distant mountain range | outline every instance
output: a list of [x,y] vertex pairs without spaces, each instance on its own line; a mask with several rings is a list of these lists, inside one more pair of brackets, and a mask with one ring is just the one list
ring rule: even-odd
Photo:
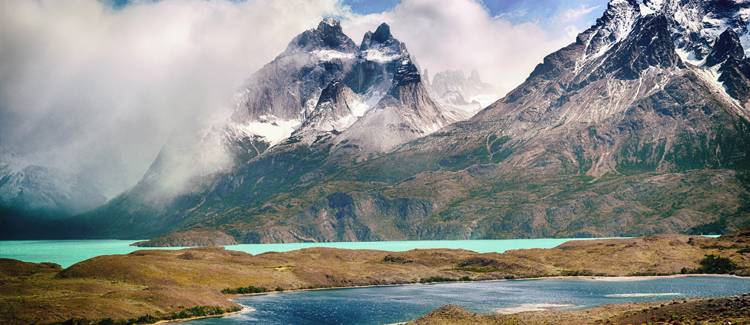
[[199,230],[209,233],[224,232],[239,242],[337,241],[642,235],[667,232],[722,233],[750,225],[750,60],[745,49],[750,49],[750,3],[730,1],[664,0],[660,1],[612,0],[597,23],[579,35],[575,42],[546,57],[520,86],[474,115],[494,90],[476,75],[445,71],[430,79],[418,69],[405,44],[395,39],[386,23],[365,35],[359,47],[341,31],[338,21],[327,19],[294,39],[283,53],[250,77],[239,97],[231,120],[191,139],[177,139],[167,144],[138,186],[75,220],[86,226],[79,231],[87,237],[143,238]]
[[68,228],[68,218],[95,208],[105,203],[106,199],[102,194],[97,184],[88,179],[69,174],[58,169],[32,164],[27,162],[8,151],[4,151],[0,161],[0,238],[59,237],[67,235],[60,231]]

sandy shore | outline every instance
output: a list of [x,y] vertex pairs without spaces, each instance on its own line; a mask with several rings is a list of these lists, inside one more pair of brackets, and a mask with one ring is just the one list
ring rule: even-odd
[[205,316],[193,317],[180,319],[168,320],[164,320],[158,321],[153,324],[179,323],[192,321],[202,319],[230,317],[228,316],[243,314],[255,311],[255,309],[251,307],[239,304],[244,307],[238,311],[228,312],[221,314]]

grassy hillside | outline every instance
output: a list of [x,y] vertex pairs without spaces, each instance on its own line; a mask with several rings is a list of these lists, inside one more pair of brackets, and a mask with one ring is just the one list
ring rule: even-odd
[[[280,253],[267,253],[254,256],[244,253],[216,248],[190,249],[173,251],[145,250],[123,255],[101,256],[84,261],[63,270],[56,265],[27,263],[0,259],[0,324],[52,323],[72,320],[96,322],[112,320],[138,322],[150,322],[159,319],[180,318],[235,310],[239,307],[229,299],[235,293],[250,293],[336,287],[446,281],[470,281],[496,279],[579,275],[619,276],[632,275],[653,275],[707,272],[750,275],[750,233],[716,239],[684,236],[663,236],[632,239],[570,242],[553,249],[537,249],[481,254],[463,250],[415,250],[397,253],[380,251],[316,248]],[[707,261],[707,254],[720,257]]]

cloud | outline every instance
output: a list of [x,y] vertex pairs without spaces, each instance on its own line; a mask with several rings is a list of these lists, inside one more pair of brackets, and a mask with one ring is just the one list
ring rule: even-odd
[[478,70],[485,79],[508,91],[522,82],[542,57],[573,40],[565,20],[584,15],[585,8],[566,14],[557,22],[562,25],[512,22],[502,17],[493,17],[481,3],[471,0],[405,0],[387,12],[364,15],[355,14],[338,0],[183,0],[139,1],[114,9],[106,1],[88,0],[0,1],[0,156],[12,150],[29,160],[86,176],[99,181],[109,198],[138,181],[168,138],[191,133],[209,121],[230,113],[232,95],[248,76],[282,51],[294,36],[314,26],[324,16],[342,17],[345,31],[358,43],[366,30],[373,30],[383,21],[391,23],[393,33],[406,44],[421,66],[435,72],[447,69]]
[[575,23],[579,21],[584,17],[590,14],[600,7],[598,6],[583,6],[576,8],[571,8],[564,11],[557,17],[560,22],[565,23]]
[[517,86],[525,79],[536,64],[541,63],[544,56],[575,40],[556,25],[547,27],[532,22],[515,24],[503,16],[493,16],[481,2],[469,0],[405,0],[390,11],[378,14],[349,16],[342,24],[346,33],[358,37],[368,30],[374,30],[380,22],[388,22],[395,37],[404,42],[422,68],[426,68],[433,72],[449,69],[478,70],[484,79],[500,87],[502,93],[506,92]]
[[332,0],[247,1],[243,2],[191,0],[181,1],[138,2],[116,10],[97,0],[0,1],[0,147],[39,162],[98,179],[110,196],[133,184],[140,178],[170,134],[195,127],[212,116],[226,111],[233,93],[245,78],[284,49],[290,39],[300,32],[315,25],[321,17],[342,11],[340,5]]

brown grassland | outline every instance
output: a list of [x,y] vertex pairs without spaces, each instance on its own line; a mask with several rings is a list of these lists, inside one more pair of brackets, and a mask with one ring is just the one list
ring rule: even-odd
[[[569,242],[552,249],[532,249],[482,254],[464,250],[435,249],[394,252],[316,248],[280,253],[267,253],[256,255],[216,248],[198,248],[178,250],[143,250],[124,255],[99,256],[76,264],[66,269],[47,263],[35,264],[6,259],[0,261],[0,324],[85,323],[142,323],[216,315],[237,310],[239,306],[230,299],[237,294],[309,289],[450,281],[465,281],[564,276],[619,276],[664,275],[687,273],[732,273],[743,276],[750,275],[750,231],[716,238],[675,235],[636,238]],[[580,312],[555,315],[591,320],[591,314]],[[627,307],[621,306],[594,310],[599,314],[615,313]],[[706,255],[720,256],[721,265],[706,265]],[[440,323],[440,318],[432,315],[418,322],[429,324]],[[495,322],[492,317],[457,311],[456,315],[485,318]],[[442,309],[435,312],[441,315],[449,315]],[[688,301],[677,305],[694,304],[698,302]]]

